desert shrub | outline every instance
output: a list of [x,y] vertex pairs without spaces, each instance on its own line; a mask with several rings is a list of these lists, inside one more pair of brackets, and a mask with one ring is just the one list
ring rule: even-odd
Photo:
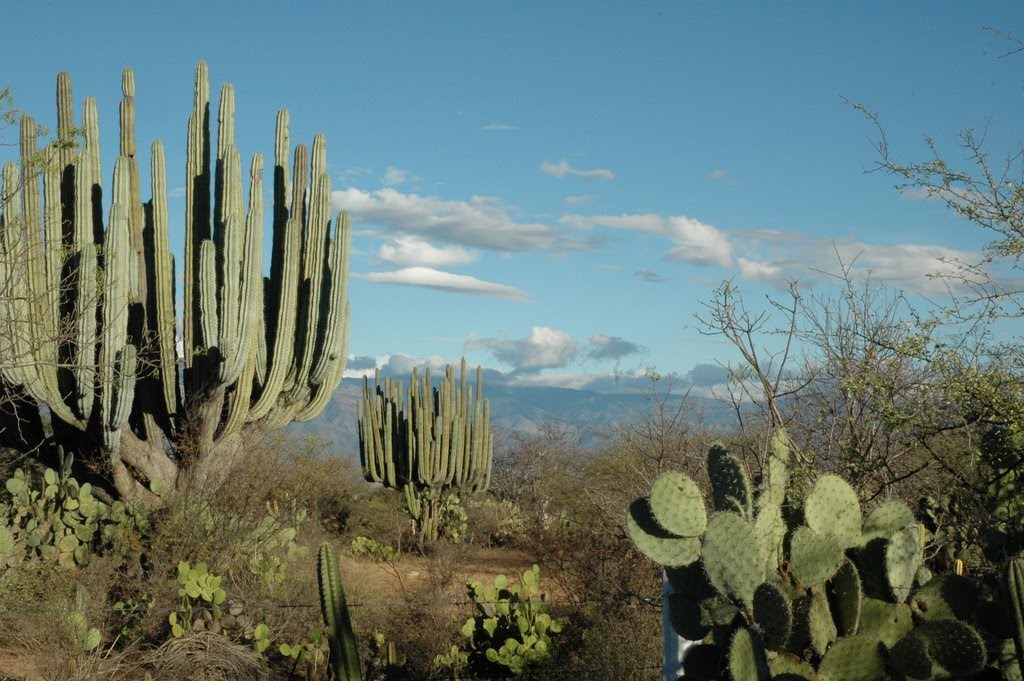
[[499,500],[490,495],[482,496],[470,495],[463,502],[468,518],[467,541],[472,544],[489,548],[513,545],[524,537],[530,519],[511,499]]

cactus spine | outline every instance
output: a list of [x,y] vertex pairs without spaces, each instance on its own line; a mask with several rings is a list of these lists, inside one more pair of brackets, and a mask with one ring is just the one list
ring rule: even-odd
[[4,166],[0,231],[0,419],[3,426],[0,443],[28,452],[44,439],[38,405],[45,405],[54,420],[54,439],[79,453],[78,459],[104,462],[120,495],[159,504],[150,487],[173,489],[187,481],[200,493],[213,493],[245,451],[244,435],[315,417],[325,406],[344,372],[348,323],[347,285],[350,225],[344,212],[332,220],[324,136],[315,136],[311,161],[305,146],[297,146],[290,185],[288,115],[282,109],[277,118],[273,219],[274,241],[269,280],[263,280],[263,159],[254,155],[245,179],[234,135],[235,94],[231,85],[221,87],[215,141],[211,133],[209,73],[204,62],[196,68],[193,111],[188,124],[181,377],[175,334],[175,267],[169,244],[166,172],[162,143],[153,142],[151,163],[152,199],[142,201],[135,134],[136,94],[132,70],[123,72],[118,157],[114,168],[109,215],[103,216],[98,117],[94,100],[86,98],[81,113],[82,144],[77,152],[64,143],[76,130],[69,76],[57,76],[58,143],[45,154],[54,160],[38,172],[35,125],[27,116],[21,127],[21,163]]
[[462,359],[458,387],[456,389],[454,367],[448,365],[438,388],[433,388],[429,367],[421,380],[414,368],[407,396],[401,383],[389,379],[381,386],[379,369],[375,374],[375,387],[371,388],[368,379],[364,379],[363,395],[358,408],[361,459],[364,478],[405,492],[408,510],[424,540],[432,541],[438,538],[437,514],[444,496],[462,490],[473,493],[486,490],[490,483],[493,447],[489,427],[489,402],[482,397],[482,368],[477,368],[475,399],[471,395],[466,378],[466,360]]

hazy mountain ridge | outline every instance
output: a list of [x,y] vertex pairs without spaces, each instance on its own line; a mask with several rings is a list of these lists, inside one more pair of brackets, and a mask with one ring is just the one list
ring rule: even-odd
[[[555,422],[579,429],[586,444],[596,444],[613,425],[633,422],[654,411],[657,407],[643,391],[612,393],[598,392],[594,390],[536,386],[517,386],[484,379],[484,397],[490,401],[491,428],[499,433],[503,430],[531,433],[538,432],[544,423]],[[346,379],[342,383],[321,415],[309,422],[290,424],[288,432],[297,436],[314,435],[332,442],[332,451],[356,455],[358,451],[357,405],[362,389],[362,379]],[[695,420],[701,420],[710,428],[724,428],[736,422],[731,408],[717,400],[690,395],[687,399],[685,410]],[[667,409],[677,409],[681,394],[668,397]]]

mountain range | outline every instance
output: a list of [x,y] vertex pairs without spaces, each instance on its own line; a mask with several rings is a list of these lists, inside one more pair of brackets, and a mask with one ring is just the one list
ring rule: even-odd
[[[487,372],[484,381],[484,397],[490,402],[490,420],[492,431],[497,433],[513,431],[530,434],[539,432],[545,423],[555,423],[578,430],[584,445],[593,445],[614,425],[634,422],[657,411],[659,400],[664,399],[664,407],[673,412],[678,408],[687,388],[656,396],[639,384],[634,389],[624,388],[615,392],[583,388],[573,388],[519,384],[496,372]],[[345,378],[339,386],[322,414],[309,422],[291,424],[287,429],[290,434],[300,436],[313,435],[330,442],[332,452],[358,455],[357,405],[362,393],[363,378]],[[735,423],[735,416],[730,406],[717,399],[696,395],[694,390],[686,398],[684,409],[691,419],[711,428],[726,428]]]

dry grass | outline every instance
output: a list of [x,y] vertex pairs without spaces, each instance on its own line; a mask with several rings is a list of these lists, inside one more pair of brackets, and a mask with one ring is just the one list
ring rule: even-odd
[[197,632],[186,636],[169,640],[146,656],[144,663],[152,668],[153,680],[208,681],[233,681],[265,679],[269,678],[269,670],[265,660],[249,646],[240,645],[221,635],[208,632]]

